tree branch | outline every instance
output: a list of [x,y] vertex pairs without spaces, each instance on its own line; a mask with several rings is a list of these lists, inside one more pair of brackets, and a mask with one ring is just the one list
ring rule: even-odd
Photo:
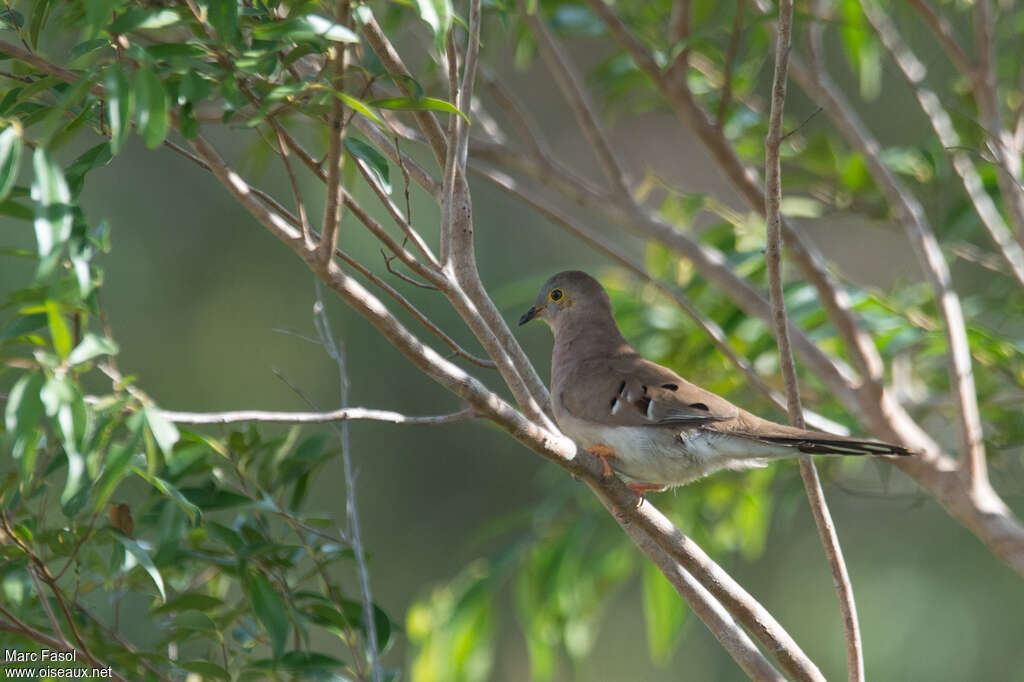
[[959,298],[953,286],[949,269],[923,208],[916,198],[882,161],[880,145],[863,123],[837,87],[824,71],[810,69],[794,57],[791,64],[794,77],[808,95],[823,107],[849,145],[861,154],[869,171],[889,202],[899,213],[900,219],[915,250],[919,263],[932,290],[945,327],[948,359],[952,386],[958,401],[960,426],[962,466],[968,470],[972,485],[988,486],[982,429],[973,376],[968,338]]
[[[767,230],[766,262],[774,329],[778,344],[780,364],[785,384],[790,422],[798,428],[805,428],[798,380],[789,337],[781,270],[781,208],[782,194],[780,149],[783,137],[782,127],[787,85],[789,58],[792,42],[793,0],[780,0],[776,36],[775,61],[766,147],[765,176],[765,211]],[[852,586],[837,534],[813,459],[808,455],[800,455],[799,462],[801,475],[815,522],[830,568],[839,601],[846,644],[848,679],[852,682],[863,682],[865,673],[861,638]]]
[[316,258],[316,252],[306,247],[286,221],[255,199],[244,181],[228,167],[204,138],[198,136],[190,143],[220,182],[253,217],[301,257],[316,275],[427,375],[466,401],[478,412],[488,417],[529,448],[599,488],[611,504],[623,511],[621,523],[636,523],[664,550],[681,563],[777,656],[786,668],[800,680],[823,680],[820,673],[776,620],[697,546],[649,504],[634,510],[636,495],[618,478],[605,479],[598,458],[582,450],[566,437],[530,421],[478,381],[422,343],[402,326],[372,294],[338,268],[334,261],[324,263]]
[[1012,237],[1012,230],[1005,222],[997,207],[985,189],[982,181],[968,153],[962,150],[959,137],[946,110],[935,93],[923,85],[927,70],[914,54],[889,17],[874,0],[861,0],[861,5],[866,17],[913,89],[916,98],[943,147],[950,153],[953,165],[975,210],[1014,277],[1024,287],[1024,250]]
[[625,172],[601,126],[593,105],[564,47],[551,33],[540,15],[539,7],[530,14],[525,0],[519,0],[520,10],[537,41],[539,52],[574,114],[576,120],[611,187],[613,194],[624,200],[633,201]]
[[324,412],[302,412],[245,410],[218,412],[186,412],[160,409],[159,414],[169,421],[181,424],[204,425],[226,425],[245,422],[303,424],[319,424],[358,420],[378,421],[395,424],[422,425],[437,425],[455,423],[475,419],[478,415],[471,409],[467,408],[451,414],[431,416],[411,416],[391,411],[353,407]]

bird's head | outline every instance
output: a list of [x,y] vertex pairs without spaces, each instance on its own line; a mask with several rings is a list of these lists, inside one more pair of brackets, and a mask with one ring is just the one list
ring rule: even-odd
[[533,305],[519,320],[520,326],[536,318],[544,320],[556,334],[562,329],[576,321],[612,319],[612,310],[610,298],[598,281],[583,271],[564,271],[553,276],[542,286]]

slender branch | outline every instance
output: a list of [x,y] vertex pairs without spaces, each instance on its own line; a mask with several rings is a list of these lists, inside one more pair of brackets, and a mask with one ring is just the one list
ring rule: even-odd
[[[766,147],[765,208],[767,236],[766,262],[774,330],[778,344],[780,364],[785,385],[790,423],[799,428],[805,428],[798,380],[789,337],[781,268],[781,212],[782,190],[780,152],[783,136],[783,117],[787,86],[789,58],[792,47],[793,0],[780,0],[776,36],[775,61]],[[830,568],[839,601],[846,644],[848,681],[863,682],[865,675],[861,638],[852,586],[837,534],[813,459],[808,455],[800,455],[799,462],[801,475],[815,522]]]
[[383,304],[356,281],[340,270],[334,262],[323,263],[295,237],[296,231],[252,196],[243,180],[228,167],[209,143],[200,135],[190,142],[221,183],[250,214],[301,257],[320,279],[369,322],[389,341],[430,377],[465,400],[477,411],[492,420],[529,448],[597,487],[616,508],[623,510],[621,522],[637,524],[664,550],[677,560],[783,661],[784,666],[801,680],[823,680],[819,672],[775,619],[700,549],[649,504],[634,510],[636,496],[618,477],[606,480],[598,458],[578,448],[571,440],[526,418],[477,380],[423,344],[393,317]]
[[[356,497],[356,477],[353,469],[349,425],[348,421],[344,421],[339,425],[335,423],[334,428],[340,441],[346,493],[346,515],[348,523],[348,531],[356,561],[363,609],[362,617],[368,652],[371,678],[374,682],[382,682],[383,678],[375,613],[361,532]],[[314,325],[325,349],[337,366],[341,409],[348,408],[350,385],[345,350],[335,339],[327,314],[320,280],[316,278],[316,302],[314,306]]]
[[959,298],[953,286],[948,265],[920,203],[883,162],[880,145],[827,74],[821,70],[813,71],[794,57],[790,60],[794,77],[808,95],[823,107],[849,145],[861,154],[869,171],[889,202],[899,212],[900,220],[915,250],[920,265],[931,288],[944,323],[952,388],[958,400],[962,466],[968,471],[973,485],[988,486],[982,428],[974,382],[969,343]]
[[574,114],[575,118],[609,183],[614,194],[626,198],[631,196],[625,172],[600,124],[594,107],[563,45],[553,36],[540,15],[539,9],[530,14],[525,0],[519,0],[520,9],[537,41],[539,52]]
[[37,597],[45,612],[53,630],[63,644],[63,649],[70,649],[72,647],[59,624],[41,584],[36,567],[30,565],[26,570],[36,590]]
[[312,230],[310,225],[299,185],[289,159],[289,150],[286,144],[284,136],[280,130],[275,129],[276,136],[278,141],[278,153],[286,170],[295,200],[296,206],[302,229],[303,237],[308,243],[312,244]]
[[[630,524],[622,524],[623,530],[660,570],[692,610],[703,622],[750,679],[756,682],[783,682],[787,679],[779,673],[722,604],[700,582],[639,528]],[[617,510],[601,496],[596,488],[592,488],[613,515],[619,514]]]
[[[328,150],[327,155],[326,202],[321,231],[320,258],[326,261],[332,259],[337,243],[339,226],[341,219],[341,209],[344,191],[342,173],[344,161],[343,146],[345,134],[345,119],[343,102],[337,97],[332,97],[332,104],[328,124]],[[332,87],[340,92],[344,86],[343,80],[347,62],[347,43],[334,43],[331,48],[334,53],[329,67],[332,73]],[[348,25],[349,5],[347,1],[339,0],[335,5],[335,20],[342,25]]]
[[[400,56],[375,19],[371,17],[367,23],[363,25],[363,34],[371,48],[378,56],[389,74],[404,76],[408,79],[396,79],[398,86],[405,94],[411,96],[415,94],[408,88],[407,81],[413,81],[412,76]],[[433,113],[429,111],[415,111],[413,116],[426,138],[436,160],[443,168],[446,152],[445,135]]]
[[730,34],[730,38],[725,58],[722,89],[715,121],[717,127],[721,129],[725,124],[732,100],[733,84],[733,70],[738,51],[744,11],[744,0],[736,0],[736,6],[733,23]]
[[996,50],[994,31],[995,18],[990,0],[976,0],[974,7],[975,42],[977,51],[977,70],[970,80],[986,131],[990,147],[997,162],[997,181],[1006,211],[1015,228],[1018,241],[1024,247],[1024,187],[1021,183],[1021,165],[1020,154],[1014,151],[1013,134],[1003,125],[998,92]]
[[159,410],[161,416],[174,423],[199,425],[225,425],[248,422],[300,424],[319,424],[358,420],[377,421],[395,424],[424,425],[437,425],[455,423],[472,419],[477,416],[473,410],[467,408],[451,414],[431,416],[411,416],[391,411],[353,407],[324,412],[306,412],[243,410],[219,412],[189,412],[166,410]]
[[441,183],[412,158],[398,150],[391,139],[370,121],[361,115],[357,115],[353,120],[354,125],[381,151],[402,168],[418,184],[433,198],[438,199],[441,193]]
[[950,58],[959,72],[970,80],[974,78],[974,68],[971,59],[963,49],[950,24],[927,0],[907,0],[908,4],[920,15],[924,22],[940,42],[946,55]]
[[[688,88],[685,75],[671,72],[666,76],[653,56],[613,10],[601,0],[586,0],[589,7],[605,24],[618,42],[625,48],[639,68],[650,78],[680,119],[686,123],[735,188],[753,209],[763,214],[765,203],[763,190],[753,171],[742,163],[731,143],[708,116]],[[883,364],[872,339],[860,326],[851,310],[849,298],[827,273],[821,255],[788,221],[783,220],[782,229],[793,258],[810,284],[814,287],[822,304],[855,361],[862,376],[863,388],[878,394],[882,391]]]
[[894,24],[874,0],[862,0],[861,5],[866,17],[913,89],[916,98],[943,147],[950,152],[953,165],[975,210],[1003,258],[1009,266],[1009,272],[1024,286],[1024,250],[1012,237],[1012,233],[987,191],[968,153],[961,148],[959,137],[946,110],[935,93],[923,85],[927,70],[914,54]]

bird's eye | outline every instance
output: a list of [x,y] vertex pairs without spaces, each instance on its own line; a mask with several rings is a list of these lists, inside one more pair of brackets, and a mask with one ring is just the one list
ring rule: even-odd
[[549,297],[551,301],[558,301],[563,297],[563,293],[561,289],[554,289],[549,293]]

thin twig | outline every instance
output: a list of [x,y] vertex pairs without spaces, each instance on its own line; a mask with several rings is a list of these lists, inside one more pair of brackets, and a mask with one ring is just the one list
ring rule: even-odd
[[[790,421],[796,427],[805,428],[797,374],[788,332],[781,269],[781,210],[782,192],[780,150],[790,51],[792,46],[793,0],[780,0],[776,36],[775,62],[766,148],[765,207],[767,234],[766,262],[774,332],[778,344],[780,364],[785,385]],[[861,638],[853,590],[836,531],[813,460],[808,454],[799,457],[800,472],[823,547],[827,556],[839,601],[846,643],[848,681],[863,682],[865,673]]]
[[352,407],[325,412],[302,412],[247,410],[216,412],[190,412],[166,410],[159,410],[160,415],[174,423],[201,425],[226,425],[245,422],[303,424],[319,424],[358,420],[377,421],[395,424],[424,425],[436,425],[454,423],[476,418],[475,412],[468,408],[451,414],[431,416],[411,416],[392,411]]
[[725,59],[722,90],[716,117],[716,124],[720,129],[724,126],[732,100],[734,62],[737,56],[744,12],[744,0],[736,0],[736,7]]
[[[337,243],[344,189],[342,174],[344,159],[343,148],[345,132],[344,117],[344,106],[340,98],[332,97],[331,111],[328,121],[327,184],[326,201],[323,219],[319,249],[320,256],[325,262],[333,257]],[[333,43],[332,47],[334,54],[331,60],[332,87],[340,92],[344,86],[343,80],[346,67],[348,50],[346,43]],[[344,0],[339,0],[335,6],[335,20],[342,25],[348,25],[349,3]]]
[[850,146],[861,154],[870,173],[890,204],[894,207],[916,253],[919,264],[932,290],[945,330],[951,386],[959,406],[961,467],[969,473],[974,495],[989,495],[983,432],[974,381],[969,342],[962,308],[947,263],[921,203],[884,162],[881,155],[882,147],[826,72],[811,69],[793,55],[790,61],[794,78],[805,92],[821,106]]
[[538,12],[531,13],[527,11],[526,0],[520,0],[519,5],[529,27],[537,41],[539,52],[574,114],[577,121],[612,189],[613,193],[620,197],[632,197],[625,172],[599,122],[595,109],[564,47],[551,33]]
[[1012,238],[1012,232],[985,188],[968,152],[961,147],[959,137],[947,112],[934,92],[924,86],[926,67],[918,60],[888,15],[872,0],[862,0],[861,5],[866,17],[913,89],[920,107],[928,119],[940,142],[946,150],[951,152],[952,163],[974,208],[999,252],[1009,266],[1010,271],[1020,284],[1024,285],[1024,251],[1019,243]]
[[[356,495],[356,479],[352,462],[349,425],[347,421],[333,427],[340,441],[346,494],[346,516],[348,523],[348,531],[356,561],[363,607],[363,628],[366,638],[371,677],[374,682],[382,682],[383,678],[375,614],[369,579],[369,572],[362,542]],[[314,325],[327,353],[337,366],[341,409],[348,408],[350,385],[345,351],[336,339],[331,328],[324,301],[322,284],[319,279],[315,279],[316,300],[313,313]]]

